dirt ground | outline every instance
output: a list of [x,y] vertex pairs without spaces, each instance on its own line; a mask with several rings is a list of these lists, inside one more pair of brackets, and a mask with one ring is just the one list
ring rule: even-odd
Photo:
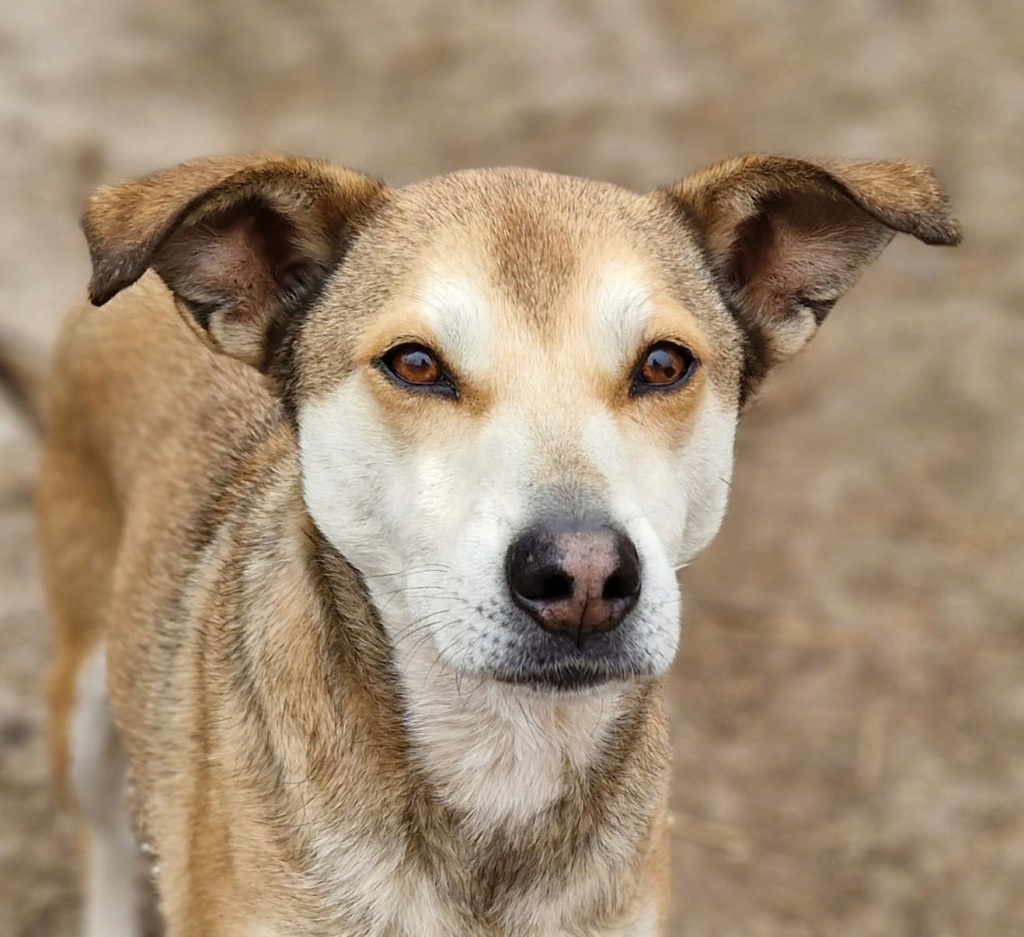
[[[526,164],[651,188],[718,158],[754,149],[805,155],[912,156],[936,165],[965,222],[966,244],[954,252],[897,242],[834,314],[806,356],[776,377],[742,429],[731,513],[719,541],[683,577],[689,598],[682,655],[671,682],[676,747],[673,936],[1011,937],[1024,932],[1024,240],[1024,7],[1014,0],[849,0],[845,2],[705,0],[376,0],[176,0],[10,0],[0,27],[0,327],[47,347],[61,313],[87,280],[87,255],[75,221],[90,187],[194,155],[266,147],[329,157],[400,182],[473,164]],[[72,832],[49,787],[42,735],[41,679],[49,650],[28,507],[35,444],[11,408],[0,400],[0,937],[62,937],[76,932]]]

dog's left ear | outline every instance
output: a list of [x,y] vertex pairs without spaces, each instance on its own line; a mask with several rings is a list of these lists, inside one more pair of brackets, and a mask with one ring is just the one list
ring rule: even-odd
[[750,378],[745,397],[768,368],[785,360],[804,347],[837,300],[846,292],[898,231],[910,234],[928,244],[955,245],[962,235],[943,191],[929,168],[905,161],[841,161],[814,163],[788,158],[754,155],[725,162],[687,178],[664,191],[695,227],[723,294],[761,354]]
[[269,337],[322,283],[359,225],[388,194],[384,185],[363,175],[324,163],[278,155],[207,158],[185,163],[126,184],[98,189],[89,199],[83,223],[94,267],[88,293],[94,305],[103,305],[152,267],[170,288],[185,313],[192,318],[216,349],[262,369],[268,366]]

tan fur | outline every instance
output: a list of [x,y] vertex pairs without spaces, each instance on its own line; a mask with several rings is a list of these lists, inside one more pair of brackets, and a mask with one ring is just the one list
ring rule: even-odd
[[[481,830],[443,798],[408,733],[395,656],[360,577],[315,527],[304,506],[293,416],[357,372],[364,373],[391,434],[413,447],[432,447],[475,432],[515,386],[524,411],[574,418],[576,402],[600,398],[626,438],[664,447],[695,432],[695,416],[712,396],[737,408],[772,365],[806,341],[806,301],[831,303],[897,229],[931,242],[954,242],[958,232],[931,174],[911,164],[810,164],[759,156],[731,163],[644,197],[601,184],[516,170],[465,173],[398,190],[323,164],[271,156],[200,161],[94,195],[85,222],[95,267],[89,305],[69,315],[57,351],[39,489],[40,543],[58,649],[50,687],[54,756],[60,773],[66,770],[68,722],[82,665],[103,642],[115,722],[129,761],[137,836],[156,851],[160,899],[171,937],[255,935],[526,935],[556,933],[538,921],[561,920],[559,935],[651,935],[668,914],[668,850],[665,827],[669,750],[661,679],[640,679],[620,691],[606,741],[587,766],[565,763],[557,800],[529,819]],[[395,387],[372,368],[395,340],[438,342],[421,294],[429,272],[442,262],[470,274],[494,315],[495,346],[508,350],[487,373],[467,376],[463,408],[440,409]],[[668,338],[688,344],[702,364],[692,384],[676,395],[633,399],[625,392],[635,359],[604,360],[586,325],[598,283],[609,268],[633,271],[657,310],[638,346]],[[579,452],[553,437],[546,452],[554,480],[579,480],[589,471]],[[582,704],[553,704],[538,732],[573,732]],[[378,881],[397,896],[383,912],[362,889]]]

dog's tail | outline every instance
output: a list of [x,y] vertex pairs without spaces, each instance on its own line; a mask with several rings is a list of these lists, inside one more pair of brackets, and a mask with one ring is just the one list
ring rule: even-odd
[[35,429],[42,431],[44,420],[44,391],[46,383],[47,371],[43,355],[23,340],[5,332],[0,334],[0,387],[4,388],[15,404]]

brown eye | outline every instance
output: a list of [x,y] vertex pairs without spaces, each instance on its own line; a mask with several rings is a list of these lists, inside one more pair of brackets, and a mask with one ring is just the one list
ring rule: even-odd
[[379,359],[378,363],[382,371],[400,385],[411,386],[410,389],[441,393],[446,396],[456,396],[454,384],[445,372],[437,356],[428,348],[422,345],[413,343],[405,343],[392,348]]
[[653,345],[644,352],[634,377],[631,394],[670,389],[680,385],[691,377],[696,368],[697,360],[689,350],[682,346],[664,341]]

